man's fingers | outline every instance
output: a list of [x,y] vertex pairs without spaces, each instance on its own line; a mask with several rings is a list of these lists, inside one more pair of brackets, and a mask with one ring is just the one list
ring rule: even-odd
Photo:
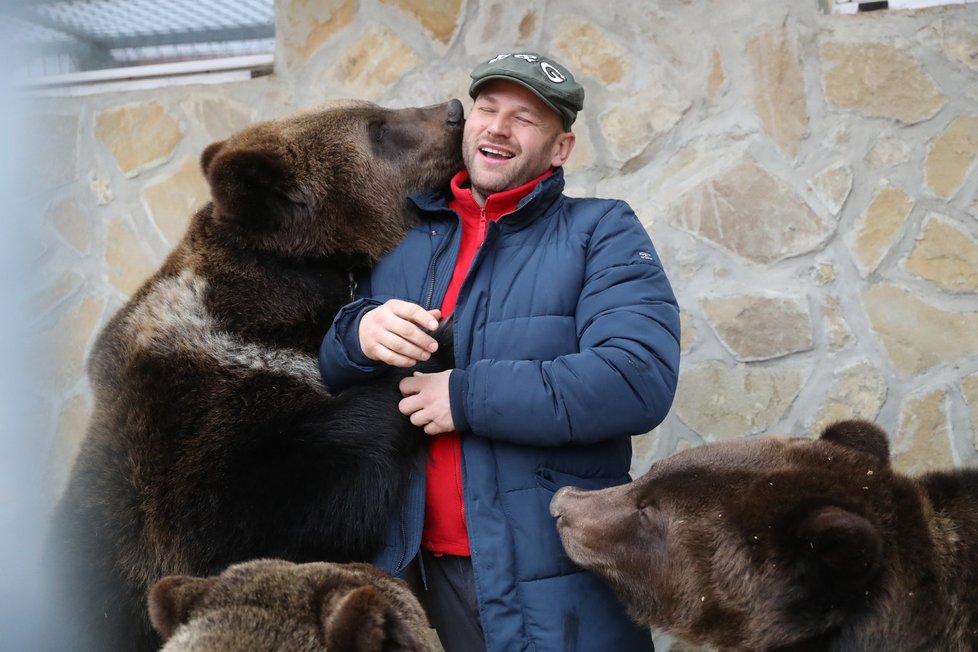
[[412,376],[401,379],[398,387],[403,397],[407,397],[415,395],[419,393],[421,388],[419,383]]
[[437,343],[418,324],[400,315],[406,315],[411,318],[421,320],[428,326],[433,319],[432,313],[414,304],[396,300],[392,300],[366,313],[361,319],[358,333],[361,349],[368,358],[398,367],[409,367],[418,362],[427,360],[432,352],[437,349]]
[[[428,311],[416,304],[399,300],[390,300],[385,305],[390,307],[393,314],[402,319],[412,323],[419,327],[432,331],[437,328],[440,315],[440,311]],[[439,316],[432,315],[436,312]]]
[[434,330],[437,326],[437,321],[432,312],[440,315],[440,311],[427,311],[416,304],[398,300],[391,300],[363,316],[367,322],[364,326],[364,338],[373,341],[378,341],[394,351],[420,360],[419,353],[405,348],[399,343],[383,337],[384,333],[393,334],[424,351],[431,352],[437,350],[437,343],[424,329]]
[[383,348],[395,354],[408,358],[413,362],[429,360],[431,354],[416,344],[408,340],[396,333],[385,331],[378,334],[376,341]]

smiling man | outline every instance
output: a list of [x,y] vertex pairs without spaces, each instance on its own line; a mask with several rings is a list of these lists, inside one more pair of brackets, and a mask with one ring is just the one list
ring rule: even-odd
[[321,346],[320,367],[326,384],[334,390],[365,380],[388,365],[406,368],[429,357],[438,345],[429,334],[443,318],[453,315],[455,369],[439,373],[417,374],[402,381],[400,410],[432,438],[427,466],[416,477],[401,513],[393,515],[386,547],[375,563],[400,575],[417,556],[426,584],[421,596],[446,652],[652,650],[649,631],[633,625],[604,583],[572,563],[562,549],[548,505],[561,486],[605,487],[628,482],[632,436],[652,429],[666,417],[675,393],[679,363],[679,314],[675,297],[648,234],[626,202],[565,197],[562,167],[576,143],[571,128],[583,106],[584,90],[563,65],[536,53],[502,54],[474,68],[470,90],[474,103],[465,124],[462,147],[465,166],[444,191],[412,195],[421,223],[360,283],[361,298],[346,306],[336,317]]

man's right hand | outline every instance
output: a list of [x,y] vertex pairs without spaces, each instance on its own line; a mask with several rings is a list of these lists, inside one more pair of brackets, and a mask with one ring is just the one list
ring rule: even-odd
[[392,298],[380,306],[365,313],[361,318],[358,330],[359,343],[362,351],[367,358],[397,367],[410,367],[419,362],[429,359],[431,354],[437,350],[437,342],[425,331],[435,331],[441,316],[440,310],[427,310],[416,304]]

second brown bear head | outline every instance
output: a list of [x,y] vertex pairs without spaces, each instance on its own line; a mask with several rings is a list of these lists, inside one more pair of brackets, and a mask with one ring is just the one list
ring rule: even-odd
[[168,576],[155,583],[149,594],[149,609],[153,625],[166,642],[164,652],[228,652],[246,650],[253,652],[342,650],[349,652],[377,652],[384,651],[423,652],[429,650],[427,621],[422,608],[405,583],[368,564],[294,563],[278,560],[257,560],[232,566],[216,577]]

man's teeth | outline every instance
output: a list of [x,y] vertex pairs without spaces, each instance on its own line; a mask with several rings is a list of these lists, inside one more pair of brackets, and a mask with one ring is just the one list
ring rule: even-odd
[[484,147],[480,149],[484,154],[489,155],[497,156],[507,158],[511,158],[515,155],[504,151],[489,147]]

